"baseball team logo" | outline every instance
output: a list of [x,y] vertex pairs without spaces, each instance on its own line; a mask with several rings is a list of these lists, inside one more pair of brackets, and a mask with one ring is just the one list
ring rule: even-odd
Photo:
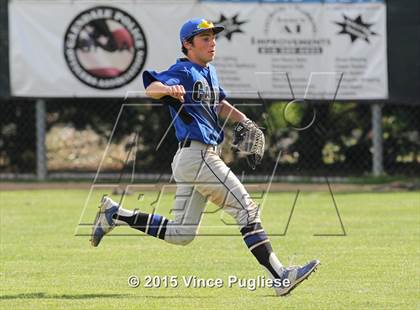
[[121,87],[129,83],[139,74],[143,67],[147,56],[147,43],[143,30],[135,19],[125,12],[119,9],[111,7],[99,6],[87,10],[80,13],[69,25],[65,34],[64,45],[64,54],[67,64],[74,75],[82,82],[91,87],[99,89],[113,89]]

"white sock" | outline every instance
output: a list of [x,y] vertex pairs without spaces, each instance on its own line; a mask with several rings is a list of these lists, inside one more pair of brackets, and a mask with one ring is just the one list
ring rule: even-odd
[[135,211],[131,210],[123,209],[121,206],[118,210],[118,215],[128,217],[133,216],[135,213]]
[[[121,207],[120,206],[117,212],[117,215],[119,216],[130,217],[134,215],[135,215],[135,211],[124,209]],[[118,216],[116,220],[115,218],[114,221],[116,225],[127,225],[127,223],[123,221],[119,220],[118,220]]]
[[270,252],[269,260],[270,264],[272,267],[277,273],[277,274],[281,275],[285,269],[285,268],[282,264],[278,259],[274,252],[272,252],[271,254]]

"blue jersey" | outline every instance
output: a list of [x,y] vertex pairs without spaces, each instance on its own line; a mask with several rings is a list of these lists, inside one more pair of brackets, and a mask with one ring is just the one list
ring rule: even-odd
[[[220,88],[215,68],[210,63],[206,68],[191,62],[187,59],[178,59],[176,63],[167,70],[160,73],[153,71],[144,71],[143,76],[144,87],[147,88],[153,81],[159,81],[168,86],[181,85],[185,88],[184,103],[179,102],[169,107],[171,115],[174,120],[174,125],[178,141],[191,140],[195,140],[210,145],[216,145],[222,142],[224,137],[223,131],[219,125],[217,108],[219,103],[226,97],[224,90]],[[182,112],[189,117],[180,117]],[[183,104],[182,111],[178,114],[182,104]]]

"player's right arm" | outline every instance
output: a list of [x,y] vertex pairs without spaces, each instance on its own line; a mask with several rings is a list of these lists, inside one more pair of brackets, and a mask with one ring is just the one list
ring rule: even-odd
[[153,99],[159,99],[165,96],[170,96],[182,102],[183,104],[184,100],[184,96],[186,93],[184,87],[181,85],[176,85],[168,86],[158,81],[153,81],[146,89],[146,96]]

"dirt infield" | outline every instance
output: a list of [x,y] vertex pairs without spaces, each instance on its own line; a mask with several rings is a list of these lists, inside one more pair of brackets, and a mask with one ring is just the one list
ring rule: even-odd
[[[53,182],[41,183],[31,182],[23,183],[5,182],[0,184],[0,191],[23,190],[38,190],[47,189],[51,190],[74,189],[89,190],[92,185],[91,183],[79,182]],[[332,192],[345,192],[396,191],[413,190],[418,189],[418,186],[413,186],[409,184],[394,183],[384,184],[354,184],[330,183]],[[289,192],[298,190],[303,191],[316,191],[320,192],[329,191],[328,185],[325,183],[310,184],[306,183],[273,183],[269,186],[271,191],[282,192]],[[153,191],[158,190],[167,183],[158,183],[156,184],[135,184],[136,189],[144,191]],[[261,183],[259,184],[245,184],[249,191],[267,189],[269,184]],[[109,188],[113,186],[113,184],[109,184]]]

